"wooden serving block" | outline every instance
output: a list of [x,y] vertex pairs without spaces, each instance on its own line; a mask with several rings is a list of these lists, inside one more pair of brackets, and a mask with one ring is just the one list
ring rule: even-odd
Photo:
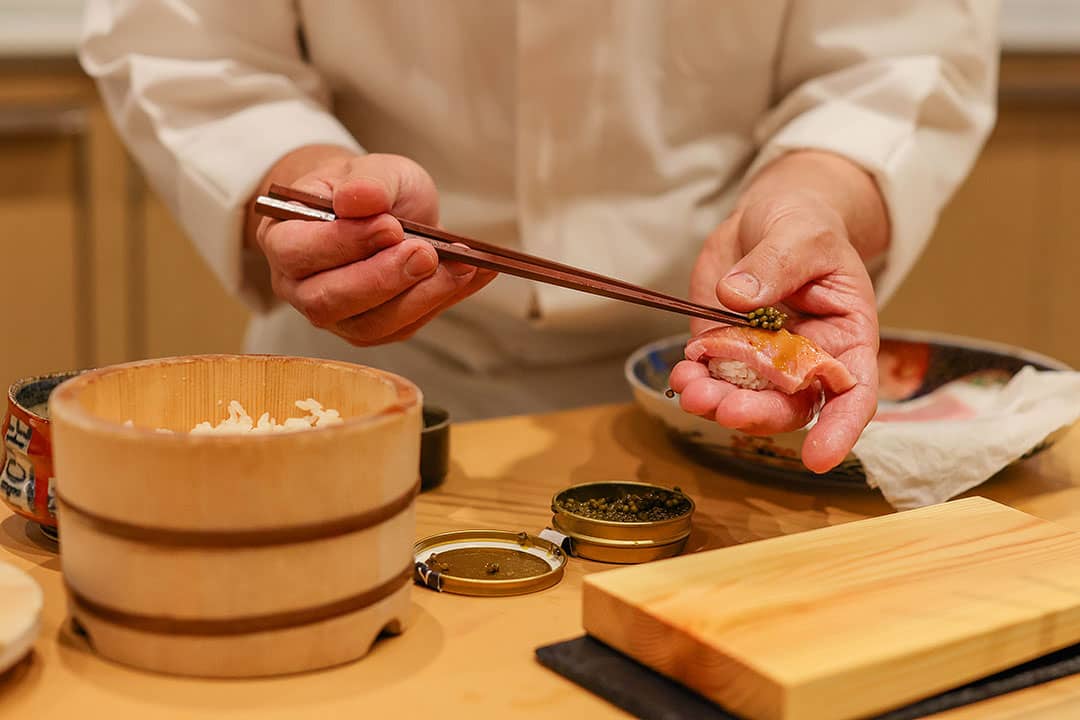
[[584,580],[583,619],[587,633],[750,720],[841,720],[871,716],[965,683],[1080,641],[1080,535],[1012,508],[978,497],[905,512],[591,575]]

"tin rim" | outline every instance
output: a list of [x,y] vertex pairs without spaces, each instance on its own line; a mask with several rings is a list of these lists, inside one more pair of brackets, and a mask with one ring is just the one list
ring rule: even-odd
[[684,549],[688,541],[688,536],[674,542],[647,546],[629,547],[614,547],[609,544],[590,542],[586,539],[573,539],[575,556],[586,560],[611,564],[628,565],[641,564],[674,557],[680,554]]
[[686,543],[692,532],[688,530],[677,535],[656,538],[638,539],[613,539],[589,535],[571,530],[562,525],[556,516],[552,523],[554,530],[567,536],[576,543],[581,542],[616,550],[633,550],[665,547],[679,543]]
[[519,552],[526,552],[542,559],[549,564],[549,571],[537,575],[520,578],[493,580],[440,575],[437,583],[439,591],[472,596],[509,596],[536,592],[554,586],[562,579],[568,558],[559,546],[547,540],[527,533],[488,529],[478,529],[440,533],[423,538],[414,544],[413,553],[418,572],[431,573],[424,560],[429,553],[439,547],[470,546],[503,548]]

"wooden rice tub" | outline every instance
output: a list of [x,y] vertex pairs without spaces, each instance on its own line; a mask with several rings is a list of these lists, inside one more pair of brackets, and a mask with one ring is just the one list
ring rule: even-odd
[[[364,656],[381,631],[401,632],[409,612],[422,400],[417,387],[398,376],[346,363],[276,356],[193,356],[121,365],[90,372],[63,384],[51,395],[62,564],[71,613],[99,654],[125,664],[168,673],[219,677],[272,675],[330,666]],[[311,397],[341,413],[343,424],[285,433],[232,435],[194,435],[187,432],[200,421],[221,421],[231,400],[238,400],[254,418],[267,409],[277,420],[306,414],[292,403]]]

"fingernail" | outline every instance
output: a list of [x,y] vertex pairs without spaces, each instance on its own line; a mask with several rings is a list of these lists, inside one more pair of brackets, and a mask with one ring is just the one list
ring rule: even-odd
[[730,289],[736,293],[750,299],[756,297],[760,289],[760,282],[755,276],[745,272],[738,272],[723,279],[724,284]]
[[438,262],[433,252],[421,249],[413,252],[406,261],[405,268],[406,275],[412,278],[420,278],[428,276],[436,269]]
[[473,274],[477,271],[476,267],[458,263],[454,263],[454,267],[450,268],[451,274],[453,276],[460,279]]

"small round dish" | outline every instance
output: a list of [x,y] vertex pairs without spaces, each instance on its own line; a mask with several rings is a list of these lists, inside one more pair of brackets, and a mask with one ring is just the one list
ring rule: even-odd
[[449,467],[450,417],[448,411],[443,408],[425,404],[422,409],[423,427],[421,435],[420,462],[421,491],[424,492],[440,486],[445,480]]
[[559,546],[542,538],[524,533],[484,529],[441,533],[423,539],[414,544],[415,578],[416,583],[441,592],[477,596],[509,596],[536,592],[553,586],[561,580],[567,559]]
[[[692,499],[677,488],[671,489],[648,483],[612,481],[581,484],[560,491],[552,499],[552,529],[570,539],[570,550],[574,556],[606,563],[635,564],[674,556],[682,551],[691,532],[695,505]],[[600,498],[624,498],[631,494],[651,493],[671,495],[685,501],[687,509],[674,517],[656,520],[614,521],[585,516],[567,508],[574,503],[583,503]]]
[[43,593],[37,582],[24,571],[6,563],[0,563],[0,674],[6,672],[30,652],[40,631],[40,620],[43,604]]
[[0,499],[16,513],[38,524],[49,537],[55,538],[57,523],[52,450],[52,427],[48,409],[49,395],[63,382],[84,372],[70,371],[21,379],[9,386],[7,409],[0,430],[4,442],[0,450]]
[[[748,435],[682,411],[677,397],[666,398],[669,372],[682,358],[688,334],[659,339],[634,351],[625,362],[625,376],[638,406],[660,423],[676,446],[689,456],[707,466],[782,480],[797,480],[822,485],[868,488],[865,471],[857,457],[851,453],[834,470],[817,475],[801,464],[800,453],[806,429],[764,437]],[[919,399],[949,382],[963,378],[979,384],[1005,384],[1026,365],[1039,370],[1067,371],[1073,369],[1058,360],[1014,346],[939,333],[882,328],[879,356],[879,399],[883,405]],[[1048,448],[1068,429],[1064,428],[1050,435],[1024,456],[1029,457]]]

